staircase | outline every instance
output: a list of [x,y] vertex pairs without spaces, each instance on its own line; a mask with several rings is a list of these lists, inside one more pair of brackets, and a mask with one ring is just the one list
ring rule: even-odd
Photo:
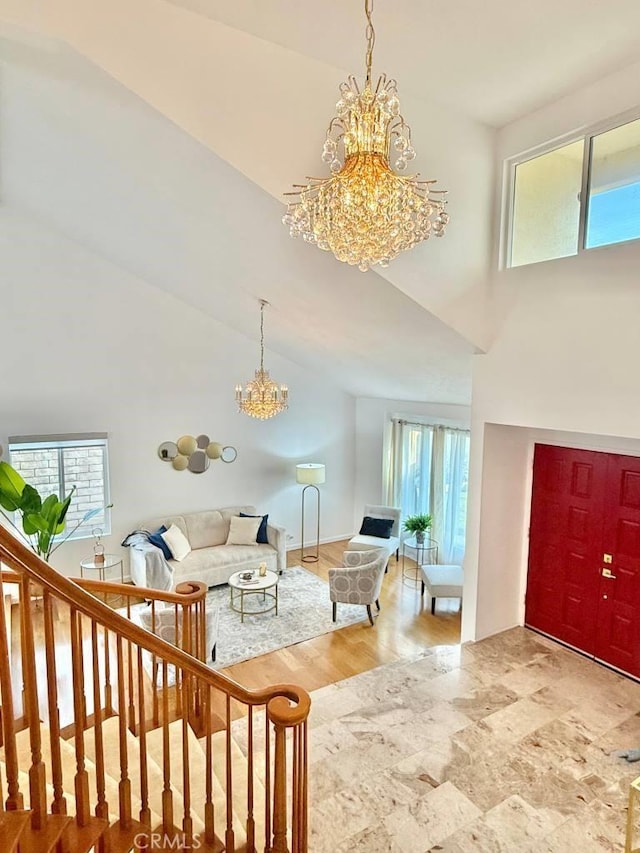
[[[19,601],[0,608],[0,853],[86,853],[123,853],[140,850],[202,851],[219,853],[307,853],[307,720],[310,703],[308,693],[290,684],[252,692],[207,667],[201,659],[205,648],[205,587],[191,583],[170,594],[96,581],[75,581],[62,577],[0,526],[0,562],[9,569],[1,572],[3,601]],[[158,605],[174,608],[176,646],[139,627],[131,617],[133,595],[147,599],[154,619]],[[126,606],[117,613],[99,598],[120,595]]]

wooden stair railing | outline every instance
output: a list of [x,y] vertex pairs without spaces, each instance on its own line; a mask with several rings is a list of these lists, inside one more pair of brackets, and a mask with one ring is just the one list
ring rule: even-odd
[[[303,689],[286,683],[259,690],[249,690],[205,665],[205,591],[199,583],[168,593],[63,577],[0,525],[0,563],[10,569],[1,573],[2,596],[11,585],[19,589],[19,603],[8,611],[16,615],[7,623],[5,606],[0,607],[0,700],[2,739],[0,754],[0,830],[21,853],[81,853],[92,850],[108,853],[163,849],[220,853],[307,853],[307,721],[311,699]],[[112,594],[125,597],[124,612],[130,617],[135,598],[148,598],[151,611],[163,601],[174,608],[180,647],[173,646],[99,600]]]

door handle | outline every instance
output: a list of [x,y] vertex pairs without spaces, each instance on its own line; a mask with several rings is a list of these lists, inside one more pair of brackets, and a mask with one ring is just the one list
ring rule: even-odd
[[602,569],[602,576],[605,578],[612,579],[616,579],[617,577],[616,575],[612,574],[612,573],[611,569],[605,567],[603,568]]

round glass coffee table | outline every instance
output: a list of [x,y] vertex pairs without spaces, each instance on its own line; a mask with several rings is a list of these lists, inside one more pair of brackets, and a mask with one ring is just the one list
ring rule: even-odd
[[[251,570],[251,579],[245,579],[241,576],[249,574],[249,570],[233,573],[228,581],[230,593],[230,607],[235,612],[240,613],[242,623],[246,615],[257,615],[274,611],[276,616],[278,615],[278,583],[279,577],[277,573],[268,570],[264,576],[259,576],[259,570]],[[249,609],[245,606],[245,598],[250,595],[262,596],[256,603],[255,608]]]

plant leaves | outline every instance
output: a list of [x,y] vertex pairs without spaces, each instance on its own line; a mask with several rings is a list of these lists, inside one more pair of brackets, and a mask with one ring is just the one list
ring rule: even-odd
[[52,538],[50,533],[46,532],[42,532],[38,535],[36,551],[43,559],[47,560],[48,558],[51,547],[51,542]]
[[26,485],[24,480],[18,472],[5,462],[0,462],[0,503],[7,511],[15,511],[19,509],[23,491]]
[[87,511],[83,517],[80,523],[82,524],[97,515],[103,511],[103,507],[98,507]]
[[41,515],[50,522],[51,530],[57,524],[59,519],[62,505],[59,500],[57,495],[49,495],[42,505],[41,511]]
[[75,485],[64,500],[61,505],[61,511],[58,519],[58,523],[62,525],[62,529],[58,532],[60,532],[64,529],[64,525],[67,513],[75,490]]
[[22,521],[24,532],[28,535],[32,535],[36,533],[50,532],[49,523],[40,513],[33,513],[24,515]]
[[40,512],[42,504],[41,498],[37,490],[32,486],[28,484],[25,484],[22,494],[20,508],[21,511],[26,515]]

